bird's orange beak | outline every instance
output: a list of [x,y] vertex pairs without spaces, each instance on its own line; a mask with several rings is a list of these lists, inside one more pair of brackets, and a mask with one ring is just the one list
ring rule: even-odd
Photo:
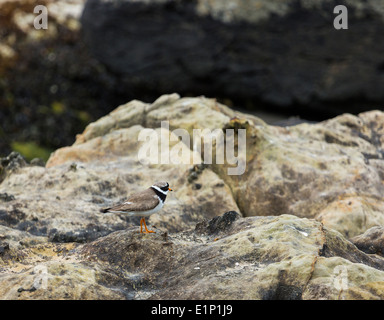
[[169,191],[173,191],[170,187],[169,190]]

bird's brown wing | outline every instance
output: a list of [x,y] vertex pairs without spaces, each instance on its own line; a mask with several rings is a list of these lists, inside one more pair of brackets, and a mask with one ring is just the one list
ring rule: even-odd
[[112,207],[107,209],[106,211],[124,211],[128,212],[133,211],[145,211],[150,210],[157,206],[159,200],[157,196],[152,189],[147,189],[145,191],[131,195],[125,202]]

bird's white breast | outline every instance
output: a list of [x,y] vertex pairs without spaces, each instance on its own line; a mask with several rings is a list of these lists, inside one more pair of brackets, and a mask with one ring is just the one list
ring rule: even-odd
[[162,208],[164,204],[159,198],[159,202],[157,206],[152,209],[147,211],[143,211],[131,212],[130,215],[135,216],[148,216],[152,215],[152,214],[157,212],[162,209]]

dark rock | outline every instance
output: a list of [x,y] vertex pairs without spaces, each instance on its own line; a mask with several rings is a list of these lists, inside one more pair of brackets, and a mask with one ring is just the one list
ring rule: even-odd
[[93,54],[112,71],[122,78],[122,83],[133,90],[158,93],[173,92],[199,94],[217,97],[228,97],[259,108],[261,106],[298,113],[312,118],[323,119],[345,112],[355,113],[371,109],[384,102],[383,88],[384,83],[382,54],[384,47],[380,30],[384,29],[383,14],[374,2],[356,1],[347,3],[349,23],[349,30],[335,30],[333,24],[336,15],[332,12],[341,1],[325,0],[313,2],[292,0],[288,1],[218,1],[201,0],[197,1],[128,1],[87,0],[82,16],[83,36]]
[[33,292],[37,290],[34,286],[30,287],[32,288],[26,289],[22,287],[18,288],[19,289],[16,291],[20,293],[24,291],[29,292]]
[[[194,165],[189,171],[187,180],[188,180],[189,183],[193,183],[193,181],[197,180],[199,176],[207,166],[206,164],[197,164],[199,165]],[[196,183],[195,186],[196,188]],[[201,188],[201,185],[200,186]]]
[[195,183],[192,188],[195,190],[197,190],[201,189],[202,185],[198,183]]
[[208,221],[204,221],[197,224],[195,230],[198,233],[202,234],[206,233],[210,235],[225,231],[230,227],[235,220],[241,217],[241,215],[235,211],[229,211],[220,216],[214,217],[214,218]]
[[302,289],[298,287],[287,285],[282,284],[274,288],[266,292],[263,296],[263,300],[302,300]]
[[0,256],[4,254],[8,249],[9,251],[9,244],[6,242],[0,242]]
[[6,157],[0,158],[0,182],[4,180],[7,175],[15,171],[16,171],[20,168],[25,167],[27,164],[26,160],[17,152],[12,152]]
[[15,198],[13,195],[9,195],[6,193],[0,193],[0,200],[8,202],[8,201],[12,201],[16,199]]
[[8,211],[4,210],[0,210],[0,220],[1,224],[8,226],[16,226],[19,222],[24,220],[26,216],[25,213],[20,210],[16,208],[11,209],[13,210]]
[[74,242],[79,243],[83,243],[94,240],[102,236],[105,236],[113,230],[104,227],[98,226],[89,226],[85,228],[87,229],[68,231],[64,231],[58,230],[54,228],[49,230],[48,235],[48,241],[52,242],[65,243]]

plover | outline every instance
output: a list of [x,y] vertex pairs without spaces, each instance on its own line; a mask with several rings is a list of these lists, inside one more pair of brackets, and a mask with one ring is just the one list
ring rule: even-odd
[[[140,233],[155,233],[155,231],[148,230],[145,221],[145,217],[149,217],[150,215],[159,211],[163,207],[168,191],[172,191],[167,182],[157,182],[149,188],[145,190],[131,195],[126,201],[122,203],[109,208],[101,209],[101,212],[120,213],[128,214],[130,216],[141,216],[140,225]],[[145,231],[141,230],[144,224]]]

